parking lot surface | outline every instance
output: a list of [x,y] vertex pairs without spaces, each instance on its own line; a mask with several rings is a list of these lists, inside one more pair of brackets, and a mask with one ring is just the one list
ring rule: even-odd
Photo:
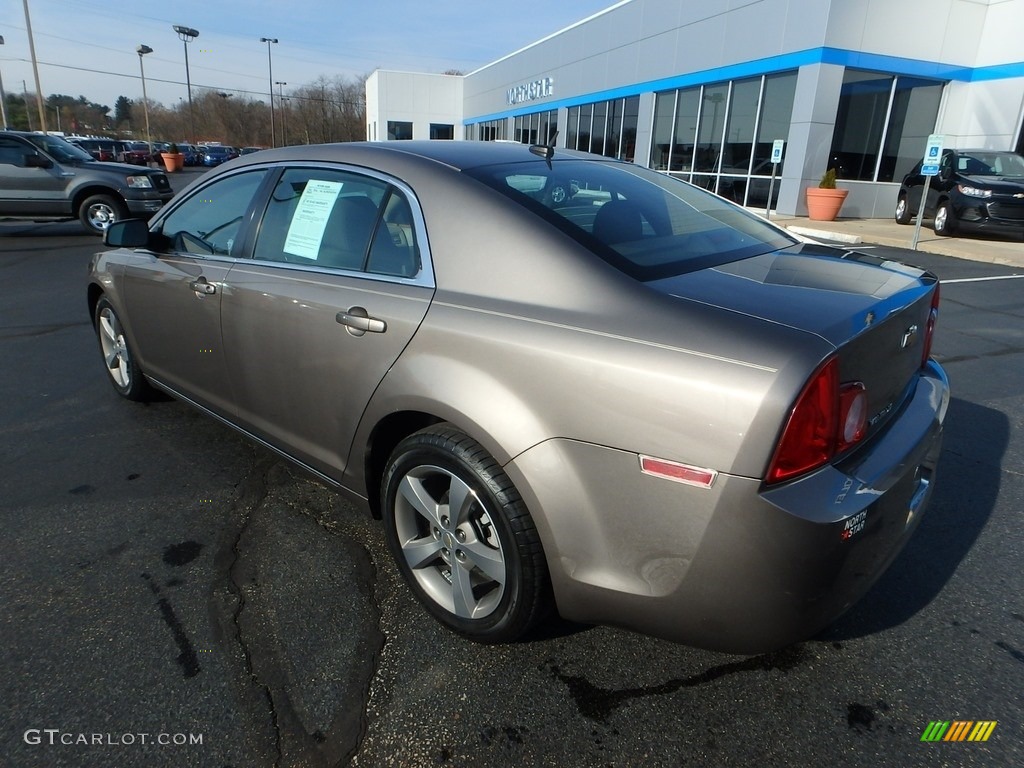
[[[553,624],[543,636],[511,646],[474,646],[428,619],[398,579],[379,525],[354,511],[338,497],[221,425],[172,400],[141,405],[120,401],[106,379],[84,303],[85,262],[102,245],[74,224],[0,223],[0,398],[0,521],[6,537],[0,575],[0,696],[5,701],[0,765],[9,766],[663,766],[695,765],[976,766],[1024,764],[1024,533],[1024,278],[1024,268],[865,244],[870,253],[927,266],[944,281],[935,353],[950,374],[953,397],[933,504],[911,543],[868,596],[822,635],[773,654],[745,658],[702,651],[618,630]],[[926,742],[921,737],[934,721],[996,722],[985,742]]]

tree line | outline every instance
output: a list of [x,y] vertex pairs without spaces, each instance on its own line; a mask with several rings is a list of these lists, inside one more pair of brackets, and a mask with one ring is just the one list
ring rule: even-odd
[[[152,140],[218,142],[234,146],[263,146],[352,141],[365,139],[365,80],[322,76],[313,82],[273,96],[276,140],[271,139],[270,104],[244,94],[193,87],[191,115],[187,98],[168,106],[149,99],[147,105]],[[84,96],[74,97],[54,93],[44,100],[48,130],[68,134],[101,135],[117,138],[146,139],[145,109],[142,99],[133,100],[121,95],[113,108],[90,101]],[[36,94],[7,93],[5,104],[9,128],[16,130],[40,130]]]

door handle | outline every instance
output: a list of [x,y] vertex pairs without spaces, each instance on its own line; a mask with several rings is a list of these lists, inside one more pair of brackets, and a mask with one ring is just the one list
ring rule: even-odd
[[206,281],[205,277],[200,279],[190,282],[189,287],[197,293],[208,295],[212,295],[216,293],[216,286]]
[[349,310],[337,312],[336,321],[345,327],[352,336],[363,336],[366,332],[377,333],[386,333],[387,325],[384,320],[370,317],[366,309],[359,306],[353,306]]

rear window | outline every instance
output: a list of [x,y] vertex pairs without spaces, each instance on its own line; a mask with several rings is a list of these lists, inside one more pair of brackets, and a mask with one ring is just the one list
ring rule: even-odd
[[549,164],[543,160],[468,169],[467,173],[544,218],[617,268],[640,281],[652,281],[781,249],[797,242],[754,215],[685,182],[630,164],[580,160],[557,160]]

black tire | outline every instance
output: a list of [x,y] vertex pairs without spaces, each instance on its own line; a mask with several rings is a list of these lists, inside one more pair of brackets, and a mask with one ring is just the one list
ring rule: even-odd
[[[551,604],[548,572],[538,532],[521,498],[501,466],[475,441],[449,424],[439,424],[420,431],[400,442],[391,455],[380,487],[387,542],[399,569],[415,596],[431,615],[452,630],[478,642],[503,643],[519,639],[547,615]],[[451,496],[464,498],[460,515],[449,515]]]
[[104,365],[111,383],[115,390],[123,397],[131,401],[143,402],[152,399],[154,391],[146,380],[129,345],[119,318],[113,306],[106,297],[101,297],[97,303],[94,314],[94,324]]
[[894,216],[896,223],[903,225],[909,224],[913,217],[913,213],[911,211],[907,200],[906,195],[900,195],[895,212]]
[[89,197],[84,200],[79,208],[78,215],[80,221],[87,231],[98,236],[102,236],[109,224],[128,217],[127,208],[123,201],[114,196],[106,194],[97,194]]
[[933,223],[933,229],[936,234],[942,236],[950,236],[956,233],[957,227],[957,221],[952,207],[948,201],[944,201],[937,207]]

